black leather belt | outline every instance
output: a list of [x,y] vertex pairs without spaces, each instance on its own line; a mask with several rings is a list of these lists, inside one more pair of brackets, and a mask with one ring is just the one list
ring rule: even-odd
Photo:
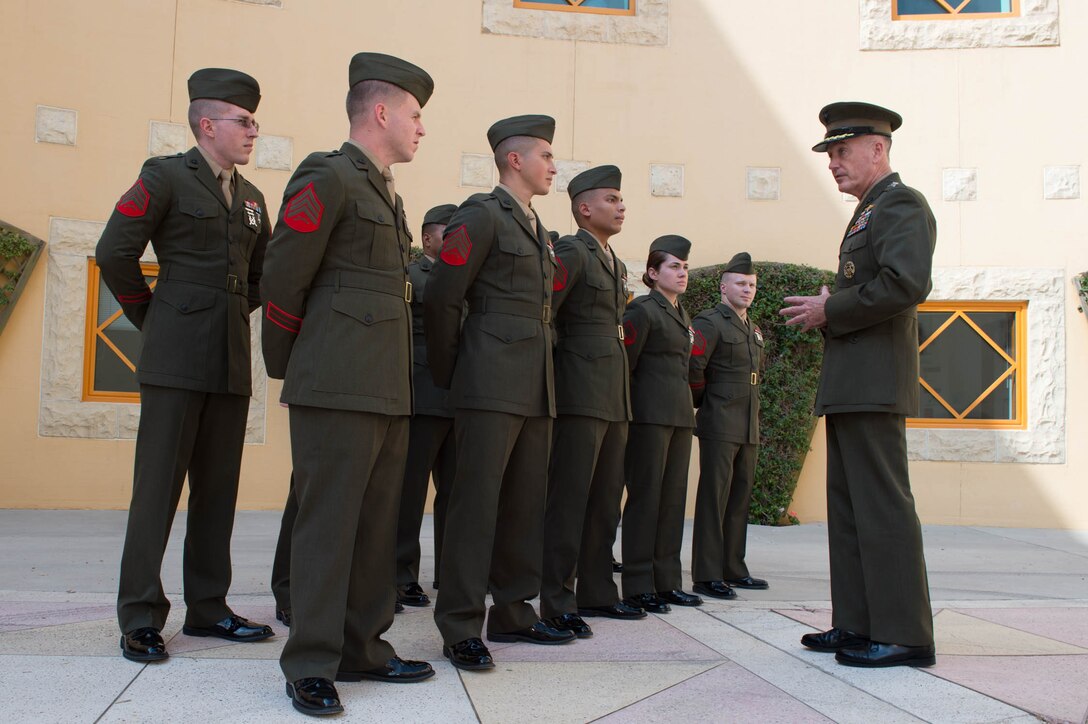
[[752,385],[759,385],[760,381],[758,373],[754,372],[749,373],[735,372],[729,373],[714,373],[714,378],[713,382],[709,383],[707,387],[713,387],[717,384],[742,383],[748,383]]
[[489,298],[469,300],[469,314],[494,313],[506,314],[540,320],[544,323],[549,323],[551,318],[551,305],[543,305],[520,301]]
[[600,322],[575,322],[564,325],[558,329],[560,336],[595,336],[623,340],[624,338],[624,332],[622,324],[611,324]]
[[248,296],[248,282],[233,274],[227,274],[224,281],[224,276],[220,273],[199,271],[182,267],[165,266],[160,268],[157,278],[161,281],[177,281],[196,284],[217,289],[223,289],[229,293],[238,294],[244,296]]
[[411,302],[412,296],[412,283],[404,278],[393,278],[379,272],[372,272],[357,270],[330,269],[319,272],[314,278],[311,286],[315,287],[326,286],[354,288],[402,297],[406,302]]

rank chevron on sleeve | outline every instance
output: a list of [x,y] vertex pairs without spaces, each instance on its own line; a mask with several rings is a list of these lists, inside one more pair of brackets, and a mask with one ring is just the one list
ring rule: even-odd
[[142,179],[138,179],[131,188],[121,196],[116,206],[116,210],[123,215],[130,217],[141,217],[146,213],[150,200],[150,195],[147,191],[143,183]]
[[472,246],[465,224],[445,235],[440,257],[445,263],[451,266],[462,266],[468,261]]
[[320,226],[324,210],[324,206],[318,197],[314,185],[310,183],[287,202],[283,219],[289,228],[301,233],[308,233],[317,230]]

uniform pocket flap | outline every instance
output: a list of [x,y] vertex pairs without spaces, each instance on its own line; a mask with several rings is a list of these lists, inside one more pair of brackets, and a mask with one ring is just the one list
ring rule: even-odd
[[180,197],[178,201],[178,207],[180,212],[195,218],[201,219],[212,218],[219,215],[220,206],[216,201],[195,197]]
[[524,238],[519,234],[504,234],[498,238],[498,245],[501,251],[518,256],[526,256],[537,253],[537,246],[531,240]]
[[210,308],[216,304],[216,293],[210,289],[185,285],[175,285],[160,282],[154,293],[154,297],[174,308],[179,312],[186,314]]
[[358,217],[369,221],[376,224],[390,226],[394,224],[394,212],[387,207],[383,205],[364,200],[358,200],[356,203]]
[[480,323],[480,329],[484,332],[507,344],[522,341],[536,337],[538,333],[538,322],[526,319],[506,317],[502,318],[488,315],[484,315]]
[[406,314],[404,301],[388,295],[342,291],[332,296],[331,308],[368,326],[404,317]]
[[843,243],[842,248],[842,252],[852,252],[864,246],[868,243],[868,235],[859,233],[846,239]]

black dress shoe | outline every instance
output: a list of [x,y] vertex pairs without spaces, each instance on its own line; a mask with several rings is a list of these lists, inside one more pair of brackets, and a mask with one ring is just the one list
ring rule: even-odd
[[726,579],[725,583],[737,588],[750,589],[765,590],[769,588],[769,584],[766,580],[752,577],[747,575],[746,577],[734,579]]
[[397,586],[397,601],[403,605],[415,607],[424,607],[430,605],[430,600],[429,595],[425,594],[418,582],[414,582],[401,586]]
[[420,661],[404,660],[399,657],[393,657],[384,666],[374,669],[359,671],[337,671],[336,681],[355,682],[365,679],[395,683],[411,683],[425,680],[433,676],[435,672],[429,663]]
[[435,579],[432,583],[432,589],[437,590],[439,589],[439,583],[438,579]]
[[546,645],[555,645],[568,643],[574,641],[576,637],[572,631],[560,630],[543,621],[537,621],[532,626],[511,632],[496,633],[488,632],[487,637],[488,641],[506,643],[521,642]]
[[593,636],[592,629],[577,614],[567,613],[552,618],[544,619],[545,623],[558,630],[571,632],[578,638],[589,638]]
[[645,593],[627,597],[621,602],[625,605],[632,608],[640,608],[644,610],[648,613],[655,613],[662,614],[671,612],[671,606],[663,600],[653,593]]
[[275,615],[276,619],[282,623],[286,627],[290,628],[291,624],[292,614],[291,609],[277,609]]
[[670,590],[672,591],[658,592],[656,594],[658,598],[670,604],[689,607],[702,605],[703,601],[699,596],[687,593],[680,590]]
[[607,606],[587,607],[579,607],[578,612],[580,616],[587,617],[605,617],[624,620],[634,620],[646,618],[646,611],[640,607],[629,605],[625,602],[621,601]]
[[344,709],[340,702],[338,694],[332,682],[324,678],[304,678],[293,682],[286,683],[286,691],[288,696],[292,698],[293,707],[301,713],[313,716],[321,716],[342,713]]
[[726,582],[719,580],[694,582],[693,589],[696,593],[719,599],[735,599],[737,596],[736,592]]
[[611,563],[613,573],[623,573],[623,564],[615,559],[613,556]]
[[849,666],[874,668],[878,667],[905,666],[924,667],[933,666],[936,662],[934,645],[922,646],[908,646],[870,641],[867,645],[837,650],[835,658],[837,662]]
[[457,668],[471,671],[493,669],[495,665],[488,649],[479,638],[470,638],[450,646],[443,646],[443,655]]
[[398,599],[395,603],[394,612],[395,614],[402,613],[406,610],[404,606]]
[[262,640],[272,637],[274,633],[269,626],[253,622],[233,614],[211,626],[201,627],[184,625],[182,630],[184,634],[196,637],[203,637],[212,636],[239,642],[250,642]]
[[869,642],[868,638],[847,630],[837,628],[833,628],[823,632],[806,634],[801,637],[801,644],[817,651],[833,652],[842,649],[866,646]]
[[158,630],[150,627],[142,627],[122,635],[120,642],[123,657],[129,660],[137,662],[147,662],[164,660],[169,657],[165,644]]

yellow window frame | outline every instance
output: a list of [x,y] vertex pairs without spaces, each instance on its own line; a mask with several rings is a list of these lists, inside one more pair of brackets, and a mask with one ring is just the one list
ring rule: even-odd
[[[105,329],[124,313],[119,309],[100,324],[97,322],[99,309],[98,304],[100,287],[102,283],[100,270],[93,258],[88,258],[88,273],[82,396],[82,401],[106,402],[139,403],[139,392],[101,391],[94,388],[95,371],[97,360],[97,342],[100,338],[118,358],[135,374],[136,368],[135,363],[128,359],[104,333]],[[158,277],[158,265],[153,263],[141,263],[141,270],[144,276]],[[150,286],[154,290],[158,280],[151,282]]]
[[[909,418],[906,426],[916,428],[1023,429],[1027,427],[1026,407],[1027,301],[994,302],[982,301],[934,301],[921,304],[918,308],[919,313],[926,312],[951,313],[948,319],[925,340],[920,340],[920,353],[936,340],[953,322],[961,318],[987,343],[1010,364],[1009,368],[982,392],[972,403],[962,410],[956,410],[945,400],[920,376],[919,384],[937,400],[953,417],[949,419],[941,418]],[[992,391],[1011,377],[1013,377],[1015,413],[1013,419],[1003,420],[965,419]],[[1015,357],[1010,356],[970,319],[970,312],[1001,312],[1014,314],[1013,328]]]
[[1020,0],[1012,0],[1010,12],[974,13],[963,13],[962,10],[973,0],[934,0],[948,11],[944,13],[930,14],[925,15],[915,14],[900,15],[898,8],[900,0],[892,0],[892,21],[901,20],[907,21],[914,20],[964,20],[1006,18],[1020,16]]
[[513,0],[513,7],[525,9],[546,10],[595,14],[630,16],[636,15],[636,0],[629,0],[629,8],[623,9],[583,7],[584,0],[566,0],[567,5],[562,5],[551,3],[535,2],[531,0]]

